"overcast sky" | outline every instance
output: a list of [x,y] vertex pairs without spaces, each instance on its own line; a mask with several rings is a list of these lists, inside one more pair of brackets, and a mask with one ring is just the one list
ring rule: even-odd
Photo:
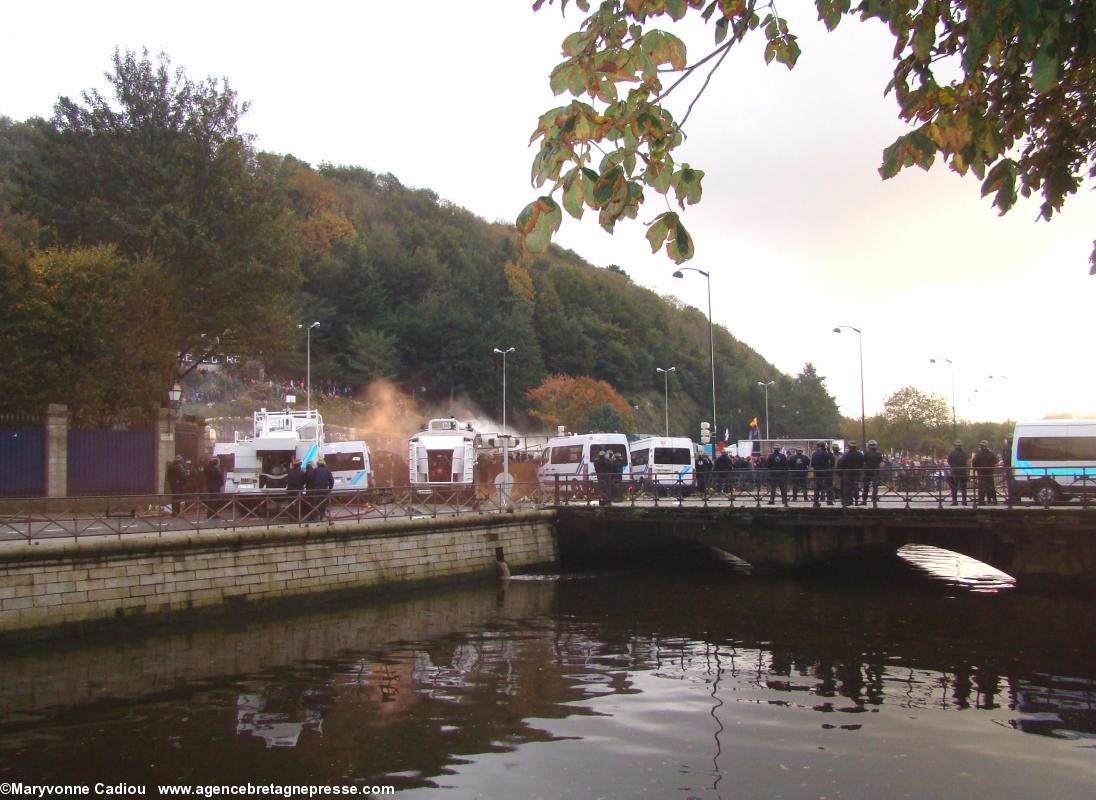
[[[1054,412],[1096,412],[1096,377],[1091,352],[1096,278],[1087,276],[1087,260],[1096,231],[1096,198],[1087,187],[1051,224],[1036,220],[1037,204],[1020,205],[1003,219],[980,197],[977,178],[956,176],[939,163],[929,174],[916,169],[884,183],[877,174],[883,148],[903,131],[893,97],[882,94],[892,69],[893,41],[881,25],[848,19],[829,35],[805,7],[789,19],[804,51],[796,69],[764,65],[758,41],[732,52],[692,114],[679,159],[705,171],[703,202],[684,215],[697,247],[691,266],[710,271],[715,320],[789,374],[813,361],[847,416],[861,413],[856,334],[831,332],[836,324],[862,329],[867,414],[878,412],[886,395],[907,383],[951,398],[952,370],[928,363],[932,356],[952,359],[959,417],[979,419],[1031,418]],[[572,7],[564,19],[555,7],[533,14],[530,0],[284,3],[280,2],[44,2],[5,6],[5,46],[0,49],[0,113],[16,119],[49,115],[56,97],[103,85],[114,47],[165,52],[193,78],[224,77],[252,106],[242,125],[262,148],[311,162],[356,165],[396,175],[405,185],[425,187],[491,221],[511,221],[537,193],[528,182],[533,149],[527,144],[539,113],[563,102],[548,89],[548,74],[560,58],[560,41],[582,18]],[[602,231],[590,211],[581,222],[566,217],[556,241],[599,266],[618,264],[638,283],[707,310],[706,281],[693,272],[678,281],[665,254],[651,254],[639,222],[619,225],[613,237]],[[711,30],[685,31],[691,61],[712,48]],[[670,106],[679,119],[700,81],[678,90]],[[650,220],[666,206],[653,191],[639,219]]]

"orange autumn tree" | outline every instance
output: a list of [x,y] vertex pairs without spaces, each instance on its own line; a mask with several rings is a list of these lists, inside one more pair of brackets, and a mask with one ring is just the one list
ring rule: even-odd
[[531,406],[530,415],[552,428],[563,425],[570,431],[582,431],[587,421],[595,410],[607,405],[619,414],[625,424],[627,431],[634,430],[634,417],[632,408],[611,385],[604,381],[585,376],[554,375],[547,378],[537,387],[528,391]]

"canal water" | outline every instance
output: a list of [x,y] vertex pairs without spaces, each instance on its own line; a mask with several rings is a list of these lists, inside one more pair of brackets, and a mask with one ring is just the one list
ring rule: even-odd
[[914,550],[903,561],[791,579],[745,576],[731,570],[678,565],[667,569],[528,576],[295,613],[278,619],[242,621],[8,652],[0,656],[0,781],[59,784],[161,784],[395,785],[398,797],[583,798],[1096,797],[1096,650],[1091,597],[1016,591],[1005,578],[967,569],[950,554]]

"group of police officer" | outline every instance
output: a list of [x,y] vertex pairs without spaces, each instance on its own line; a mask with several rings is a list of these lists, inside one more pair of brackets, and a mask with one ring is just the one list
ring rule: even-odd
[[[199,470],[188,470],[192,465],[184,461],[182,455],[177,455],[168,465],[166,477],[171,498],[171,515],[176,518],[182,513],[184,496],[188,494],[199,496],[208,518],[216,517],[223,506],[225,477],[218,458],[213,457]],[[268,475],[266,485],[275,489],[284,486],[293,504],[300,509],[299,513],[302,519],[326,518],[329,497],[334,486],[334,477],[323,459],[303,470],[300,459],[294,458],[287,473],[283,475]]]
[[790,458],[782,452],[781,445],[775,444],[763,467],[768,473],[770,492],[768,504],[773,506],[779,490],[783,505],[788,506],[787,488],[790,480],[792,487],[792,501],[798,499],[800,492],[804,500],[808,500],[808,469],[813,470],[813,506],[818,507],[824,502],[832,507],[838,491],[842,506],[866,505],[870,496],[873,505],[878,505],[879,473],[884,460],[875,440],[870,440],[866,452],[859,451],[856,441],[850,441],[843,454],[835,445],[832,450],[825,442],[818,442],[814,453],[809,458],[800,447]]
[[[880,479],[884,458],[875,439],[868,441],[866,451],[859,450],[856,441],[849,441],[844,452],[821,441],[816,443],[815,451],[809,458],[800,447],[789,457],[780,444],[773,444],[771,453],[761,465],[769,485],[769,505],[775,505],[778,491],[784,507],[789,504],[788,487],[792,490],[791,500],[809,500],[808,476],[813,471],[813,506],[834,505],[837,497],[843,507],[871,504],[878,507]],[[998,456],[990,450],[988,441],[980,441],[978,451],[971,460],[963,450],[961,441],[955,440],[955,448],[948,457],[948,483],[951,489],[952,505],[958,505],[957,495],[961,493],[963,506],[967,504],[967,490],[971,469],[976,477],[977,504],[996,504],[997,498],[994,476],[999,464]],[[733,459],[725,449],[713,465],[709,459],[706,466],[698,459],[697,467],[698,489],[729,490],[728,480],[738,469],[739,460]],[[624,464],[612,451],[601,450],[593,460],[604,505],[611,502]],[[708,487],[707,473],[714,473],[714,486]]]
[[[976,481],[976,505],[995,505],[998,501],[995,478],[1000,458],[990,449],[989,442],[985,440],[979,441],[979,449],[971,459],[964,450],[960,440],[955,440],[953,449],[947,457],[948,471],[948,482],[950,489],[952,506],[958,505],[958,497],[961,493],[963,507],[968,503],[968,487],[970,472],[973,470]],[[1006,447],[1006,467],[1009,452]]]

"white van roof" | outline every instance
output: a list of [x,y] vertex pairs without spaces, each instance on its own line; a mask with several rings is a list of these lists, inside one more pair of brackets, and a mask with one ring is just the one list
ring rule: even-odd
[[632,448],[638,448],[651,446],[658,447],[692,448],[693,443],[691,439],[687,437],[647,437],[634,441],[631,445]]
[[586,443],[586,442],[600,444],[617,443],[628,444],[628,440],[626,434],[614,433],[589,433],[585,434],[576,434],[560,437],[553,437],[547,442],[546,447],[552,447],[571,444]]
[[1096,419],[1045,419],[1043,420],[1022,421],[1016,423],[1016,428],[1041,427],[1078,426],[1087,426],[1096,425]]

